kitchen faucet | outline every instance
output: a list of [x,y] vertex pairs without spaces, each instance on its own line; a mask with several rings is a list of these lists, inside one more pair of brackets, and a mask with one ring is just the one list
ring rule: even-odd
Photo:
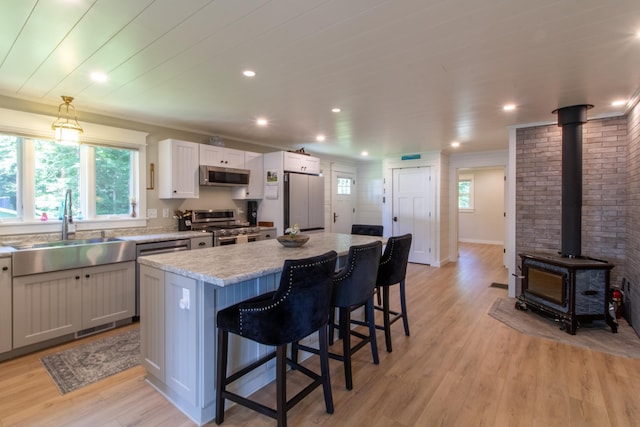
[[72,209],[72,190],[68,189],[65,194],[63,206],[63,211],[62,234],[62,239],[66,240],[75,236],[75,224],[73,224]]

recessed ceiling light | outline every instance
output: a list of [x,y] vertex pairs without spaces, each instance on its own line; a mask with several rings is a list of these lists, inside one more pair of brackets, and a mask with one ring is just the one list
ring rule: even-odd
[[516,109],[516,105],[514,104],[507,104],[503,106],[503,110],[506,111],[512,111]]
[[340,108],[332,108],[332,110],[330,110],[334,113],[338,113],[342,111],[341,110]]
[[107,81],[108,79],[108,75],[102,72],[97,71],[91,73],[90,76],[92,80],[99,83],[103,83]]
[[363,151],[362,150],[361,155],[365,157],[368,156],[368,152],[367,151]]
[[456,141],[452,142],[450,145],[452,146],[450,147],[456,148],[460,146],[460,142]]
[[256,124],[260,126],[265,126],[269,123],[268,122],[266,118],[259,118],[256,120]]
[[612,106],[617,107],[626,105],[628,101],[626,100],[616,100],[611,103]]
[[325,141],[326,138],[325,135],[321,134],[318,134],[316,137],[316,141],[323,142],[321,141]]
[[243,73],[244,76],[249,77],[253,77],[257,74],[254,71],[250,70],[244,70]]

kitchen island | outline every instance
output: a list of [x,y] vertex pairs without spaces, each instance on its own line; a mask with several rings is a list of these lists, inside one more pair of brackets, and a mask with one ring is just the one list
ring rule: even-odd
[[[141,295],[140,329],[141,333],[141,362],[147,372],[147,381],[196,423],[201,425],[215,419],[216,313],[230,305],[277,288],[284,260],[312,257],[334,249],[339,255],[339,263],[344,262],[350,246],[363,244],[382,239],[378,237],[328,233],[312,234],[310,240],[301,248],[285,248],[275,240],[208,248],[199,250],[156,255],[139,258]],[[231,335],[230,340],[229,370],[235,370],[256,360],[270,352],[273,348]],[[274,362],[257,369],[234,384],[236,393],[249,394],[275,379]]]

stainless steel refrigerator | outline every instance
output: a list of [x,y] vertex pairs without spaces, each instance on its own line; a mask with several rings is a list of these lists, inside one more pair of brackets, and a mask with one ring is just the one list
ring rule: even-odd
[[324,229],[324,177],[320,176],[301,174],[289,172],[284,174],[284,225],[285,229],[297,224],[301,231],[321,230]]

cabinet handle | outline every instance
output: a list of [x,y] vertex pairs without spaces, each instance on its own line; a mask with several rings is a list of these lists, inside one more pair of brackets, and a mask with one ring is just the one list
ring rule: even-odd
[[205,246],[206,244],[206,242],[201,242],[197,244],[200,246]]
[[75,279],[78,280],[80,279],[80,276],[75,276]]
[[85,278],[89,278],[90,276],[90,274],[86,274],[85,277]]
[[6,267],[5,265],[2,269],[2,271],[7,271],[8,269],[7,265]]

